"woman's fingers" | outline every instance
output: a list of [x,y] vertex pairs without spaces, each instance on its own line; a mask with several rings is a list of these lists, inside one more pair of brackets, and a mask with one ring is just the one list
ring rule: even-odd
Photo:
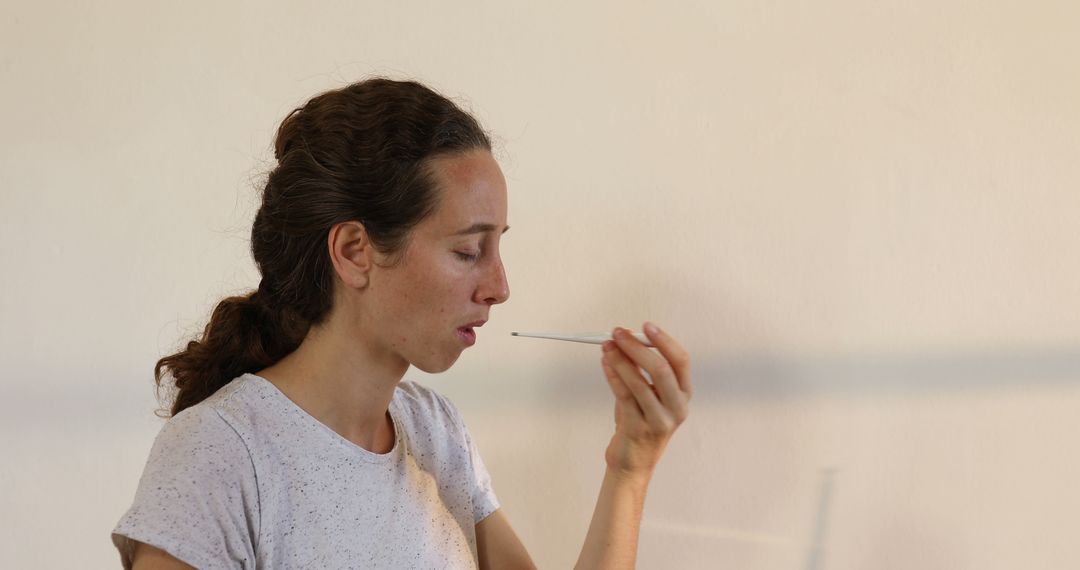
[[637,364],[628,357],[617,344],[604,344],[605,357],[611,367],[630,391],[644,415],[644,419],[656,430],[666,431],[671,417],[646,379],[642,376]]
[[635,407],[638,407],[633,394],[630,390],[604,357],[601,362],[605,376],[617,400],[627,403]]
[[[680,423],[687,417],[689,394],[685,393],[674,368],[663,353],[657,354],[624,330],[617,328],[613,334],[619,347],[634,363],[647,371],[665,408],[669,409]],[[660,338],[660,334],[653,334],[650,339],[657,348],[663,347],[673,354],[678,350],[671,345],[671,338]],[[650,328],[647,323],[646,329]]]
[[[689,360],[685,350],[668,335],[646,322],[645,331],[651,344],[659,349],[657,353],[622,329],[615,329],[612,341],[604,342],[602,363],[605,376],[616,397],[615,413],[616,432],[604,455],[609,466],[627,472],[634,472],[651,469],[659,459],[668,440],[688,415],[690,393]],[[651,384],[645,375],[652,378]]]
[[673,370],[681,390],[689,397],[693,392],[691,377],[690,357],[685,348],[672,337],[653,323],[646,322],[643,327],[645,333],[652,343],[661,353]]

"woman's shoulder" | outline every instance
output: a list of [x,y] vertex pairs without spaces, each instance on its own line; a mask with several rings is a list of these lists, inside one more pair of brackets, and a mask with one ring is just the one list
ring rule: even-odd
[[442,396],[432,388],[418,382],[410,380],[403,380],[397,385],[397,390],[400,396],[413,399],[422,400],[432,400],[441,398]]
[[460,422],[459,412],[450,399],[430,387],[415,381],[403,380],[398,385],[395,395],[395,399],[399,400],[405,408],[424,416],[431,417],[445,416],[454,423]]
[[242,448],[244,444],[239,434],[238,417],[247,406],[245,396],[249,396],[255,388],[243,377],[238,377],[204,400],[181,411],[168,419],[157,436],[157,443],[171,447],[182,447],[203,450],[207,448]]

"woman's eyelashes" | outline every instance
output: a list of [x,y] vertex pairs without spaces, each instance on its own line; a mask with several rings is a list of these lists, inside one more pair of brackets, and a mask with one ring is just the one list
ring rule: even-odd
[[479,258],[480,254],[479,252],[475,253],[462,252],[458,251],[460,252],[456,252],[457,256],[464,261],[471,262],[475,262]]

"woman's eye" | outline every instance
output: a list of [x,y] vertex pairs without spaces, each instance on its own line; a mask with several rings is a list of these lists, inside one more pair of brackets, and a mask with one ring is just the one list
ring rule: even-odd
[[459,258],[465,261],[475,261],[479,258],[479,254],[473,254],[462,252],[456,252]]

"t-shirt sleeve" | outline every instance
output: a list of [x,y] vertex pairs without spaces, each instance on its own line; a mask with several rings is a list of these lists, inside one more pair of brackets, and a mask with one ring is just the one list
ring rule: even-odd
[[112,541],[119,550],[124,569],[131,570],[134,541],[143,542],[163,550],[181,561],[201,569],[255,569],[255,547],[259,526],[258,493],[255,472],[247,447],[235,431],[212,407],[196,406],[183,411],[169,420],[156,437],[137,489],[134,502],[113,530]]
[[466,426],[460,413],[454,404],[445,396],[439,395],[440,399],[459,429],[464,438],[472,468],[471,473],[472,500],[474,511],[474,522],[478,523],[484,519],[500,507],[499,503],[493,488],[490,475],[482,459],[478,449]]
[[468,445],[474,476],[473,499],[475,520],[477,524],[498,509],[500,505],[494,492],[490,476],[482,459],[475,443],[462,423]]

